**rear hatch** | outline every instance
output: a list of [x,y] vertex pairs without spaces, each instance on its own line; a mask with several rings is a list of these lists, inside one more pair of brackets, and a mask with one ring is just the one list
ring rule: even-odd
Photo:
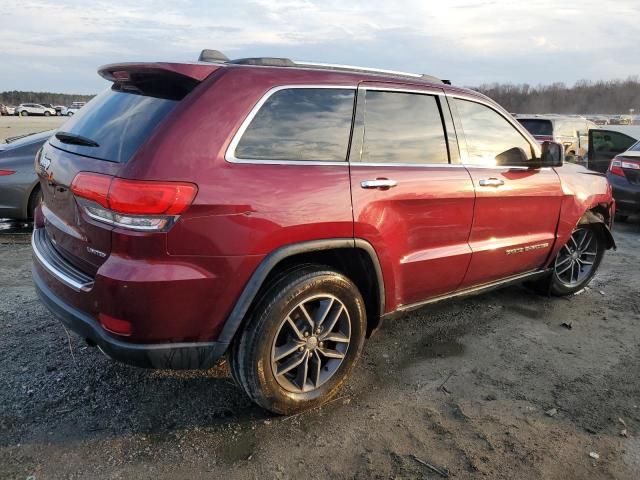
[[517,118],[516,120],[536,138],[539,142],[550,141],[554,141],[553,130],[553,124],[551,120],[545,119],[535,119]]
[[111,253],[111,225],[88,218],[80,206],[81,200],[74,195],[71,189],[74,180],[80,171],[115,176],[190,91],[218,67],[212,65],[194,64],[155,64],[126,64],[103,67],[99,73],[113,83],[112,87],[98,95],[62,126],[43,148],[36,158],[36,171],[39,176],[43,194],[42,210],[48,239],[61,256],[83,272],[93,275]]

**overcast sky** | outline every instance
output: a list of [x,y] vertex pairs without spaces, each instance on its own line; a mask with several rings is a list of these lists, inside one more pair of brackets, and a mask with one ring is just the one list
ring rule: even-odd
[[436,1],[325,0],[321,1],[299,0],[216,1],[210,0],[0,0],[0,90],[30,90],[75,93],[96,93],[108,85],[95,74],[99,65],[121,61],[156,60],[194,61],[202,48],[217,48],[233,58],[252,56],[280,56],[300,60],[351,64],[432,74],[461,85],[477,85],[494,81],[537,84],[561,81],[570,84],[579,79],[604,80],[640,74],[640,51],[638,44],[640,0],[583,0],[579,1],[547,0],[454,0]]

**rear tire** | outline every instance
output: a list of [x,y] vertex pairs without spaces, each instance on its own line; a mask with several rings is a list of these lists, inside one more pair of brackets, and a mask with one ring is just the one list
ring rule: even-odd
[[32,191],[29,198],[27,209],[27,214],[29,219],[33,219],[35,210],[42,200],[42,192],[39,186],[40,185],[36,185]]
[[580,225],[575,229],[567,243],[563,246],[553,262],[553,271],[551,275],[531,285],[540,293],[558,296],[566,296],[577,292],[584,288],[591,280],[595,274],[603,257],[606,243],[601,224],[595,224]]
[[288,415],[320,406],[336,395],[355,365],[364,345],[366,330],[366,316],[364,302],[360,293],[352,281],[338,272],[319,266],[307,266],[290,272],[271,284],[253,308],[247,323],[234,342],[229,359],[232,376],[254,402],[271,412]]

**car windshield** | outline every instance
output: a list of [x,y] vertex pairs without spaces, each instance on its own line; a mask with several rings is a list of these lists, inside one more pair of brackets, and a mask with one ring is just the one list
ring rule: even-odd
[[551,120],[537,119],[517,119],[519,123],[523,125],[532,135],[549,136],[553,136],[553,128]]

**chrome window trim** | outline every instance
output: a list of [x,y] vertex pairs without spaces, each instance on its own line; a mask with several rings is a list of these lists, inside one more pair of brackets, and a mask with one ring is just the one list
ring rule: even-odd
[[329,166],[348,166],[349,164],[347,157],[348,152],[345,151],[345,161],[309,161],[297,160],[275,159],[264,160],[260,159],[240,159],[235,156],[236,148],[245,132],[259,111],[269,98],[279,91],[291,89],[336,89],[357,91],[357,86],[353,85],[325,84],[288,84],[274,87],[268,90],[257,102],[243,121],[240,127],[234,135],[225,153],[224,159],[229,163],[244,164],[285,165],[304,165],[308,166],[312,165]]
[[[445,92],[443,88],[427,86],[423,89],[389,86],[369,86],[366,82],[359,86],[358,90],[371,91],[377,91],[398,93],[419,94],[442,97],[438,99],[441,108],[443,108],[442,104],[445,99]],[[433,168],[441,167],[446,168],[462,166],[462,164],[455,164],[451,163],[450,153],[447,151],[449,158],[449,163],[410,163],[388,162],[364,162],[349,160],[349,165],[352,167],[364,166],[365,167],[396,167],[405,168],[410,167]],[[446,142],[447,134],[445,126],[443,121],[442,130]]]
[[366,84],[368,83],[385,83],[383,82],[376,82],[368,81],[370,82],[365,82],[358,88],[361,90],[380,91],[384,91],[415,94],[436,95],[445,95],[445,92],[443,88],[434,87],[430,86],[426,86],[422,89],[414,88],[410,88],[390,86],[374,86]]
[[[541,149],[540,145],[524,127],[511,115],[506,115],[498,109],[497,110],[496,105],[479,97],[462,93],[451,93],[445,92],[445,95],[450,98],[454,98],[481,104],[491,109],[503,118],[516,129],[531,146],[537,157],[541,157]],[[461,163],[471,166],[472,164],[463,163],[468,160],[466,150],[464,155],[461,159]]]

